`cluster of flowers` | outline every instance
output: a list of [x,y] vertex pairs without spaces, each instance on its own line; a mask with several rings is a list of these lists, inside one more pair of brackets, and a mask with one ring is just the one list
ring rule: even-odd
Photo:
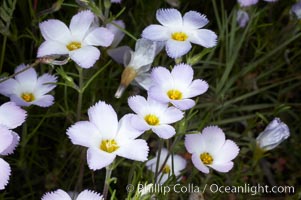
[[[202,29],[208,22],[206,16],[194,11],[187,12],[183,17],[177,9],[159,9],[156,16],[161,25],[152,24],[143,30],[141,39],[137,40],[135,52],[128,47],[118,47],[107,52],[117,61],[124,60],[125,69],[122,75],[121,83],[116,93],[116,97],[120,97],[128,84],[134,80],[140,85],[147,90],[147,98],[137,95],[128,98],[128,104],[134,113],[126,114],[119,120],[115,111],[112,106],[102,101],[98,102],[88,109],[89,121],[80,121],[68,128],[67,133],[73,144],[87,147],[87,162],[90,169],[99,170],[111,164],[117,156],[139,161],[148,161],[149,148],[146,141],[138,138],[146,131],[150,130],[156,134],[159,138],[168,139],[176,135],[176,131],[172,124],[181,120],[184,116],[184,112],[192,108],[196,104],[192,98],[207,92],[209,86],[206,81],[199,79],[193,80],[194,72],[191,66],[184,63],[176,64],[170,72],[166,67],[159,66],[150,70],[153,59],[164,46],[168,56],[172,58],[178,58],[188,53],[192,47],[191,43],[207,47],[215,47],[217,37],[215,33],[206,29]],[[71,20],[69,28],[60,20],[48,20],[40,24],[41,33],[45,40],[38,49],[38,58],[54,55],[65,55],[79,66],[83,68],[91,68],[100,57],[100,52],[95,46],[107,47],[111,45],[117,46],[123,35],[117,28],[109,24],[105,27],[98,27],[94,14],[88,10],[77,13]],[[10,98],[11,102],[3,104],[0,108],[0,155],[7,155],[12,153],[19,141],[19,136],[11,130],[25,122],[26,112],[18,106],[26,106],[35,105],[43,107],[51,106],[54,102],[54,97],[48,93],[56,87],[57,77],[49,74],[45,74],[39,77],[34,69],[22,64],[15,69],[16,76],[0,83],[0,93]],[[209,167],[220,172],[227,172],[233,168],[233,159],[239,154],[239,147],[231,140],[226,139],[224,131],[216,126],[208,126],[198,133],[186,135],[184,144],[188,152],[192,154],[192,162],[197,169],[204,173],[209,173]],[[160,178],[160,183],[164,183],[172,173],[177,177],[186,166],[186,160],[180,156],[174,155],[174,162],[169,157],[171,153],[166,148],[156,154],[161,154],[160,162],[156,163],[157,158],[150,159],[146,164],[150,170],[155,171],[158,163],[162,169],[159,174]],[[269,151],[289,136],[288,127],[276,118],[257,139],[259,146]],[[8,181],[10,173],[10,167],[4,160],[0,158],[0,170],[5,173],[0,178],[0,189],[4,189]],[[45,194],[41,199],[70,199],[69,195],[61,190]],[[85,189],[76,199],[101,199],[100,194]],[[122,28],[124,24],[120,21],[114,21]],[[12,114],[8,117],[4,114],[8,112]],[[271,135],[276,133],[277,137]]]

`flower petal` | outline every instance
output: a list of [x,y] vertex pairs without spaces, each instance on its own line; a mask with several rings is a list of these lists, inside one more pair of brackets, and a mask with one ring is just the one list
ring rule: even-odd
[[170,38],[170,34],[171,34],[169,30],[165,27],[160,25],[148,25],[143,31],[141,37],[147,39],[154,41],[165,41]]
[[174,106],[180,110],[185,111],[183,110],[187,110],[191,108],[195,105],[195,101],[191,99],[184,99],[180,100],[171,100],[171,102]]
[[[162,90],[166,90],[174,87],[174,81],[172,76],[171,75],[170,71],[168,70],[164,67],[156,67],[154,68],[153,68],[151,73],[151,77],[153,81],[153,84],[157,86],[155,87],[160,87],[164,89]],[[154,93],[153,96],[155,96]]]
[[160,138],[164,139],[168,139],[175,135],[176,134],[175,130],[172,126],[163,124],[164,125],[153,126],[152,128],[153,132],[157,134]]
[[133,115],[131,121],[131,126],[133,126],[133,128],[138,130],[139,131],[143,132],[149,130],[150,128],[150,127],[145,121],[143,118],[137,115]]
[[24,88],[28,90],[28,91],[32,91],[36,84],[37,80],[37,74],[34,68],[30,68],[24,71],[21,70],[24,70],[27,66],[25,64],[21,64],[15,69],[15,73],[21,72],[15,76],[15,79],[19,82],[23,89]]
[[64,191],[60,189],[57,190],[52,192],[47,192],[49,193],[44,194],[41,200],[71,200],[71,197]]
[[118,134],[116,139],[123,140],[134,139],[140,136],[143,132],[136,129],[132,126],[132,117],[136,116],[133,114],[126,114],[120,119],[119,124],[118,130]]
[[94,19],[94,15],[91,11],[87,10],[83,11],[82,11],[73,16],[70,23],[70,30],[72,34],[72,35],[75,39],[80,41],[84,38],[90,27]]
[[102,200],[102,196],[98,193],[90,190],[85,190],[81,192],[78,196],[76,200]]
[[197,169],[202,172],[208,174],[209,172],[209,168],[205,165],[204,165],[199,156],[199,154],[194,153],[191,158],[192,160],[192,162]]
[[214,155],[214,163],[212,164],[223,164],[232,160],[238,155],[239,151],[239,147],[234,142],[230,140],[226,140],[224,144],[216,155]]
[[258,0],[238,0],[239,4],[243,7],[249,6],[252,5],[257,4]]
[[68,49],[67,49],[66,45],[53,41],[44,41],[40,46],[38,49],[37,56],[38,58],[50,55],[68,55],[69,53]]
[[192,43],[200,45],[206,48],[210,48],[216,46],[217,40],[217,36],[213,31],[206,29],[195,30],[194,34],[191,34],[189,38],[189,41]]
[[9,129],[13,129],[21,125],[25,120],[27,115],[25,110],[24,110],[18,106],[13,102],[9,102],[2,104],[0,107],[0,124],[5,126],[9,128]]
[[14,92],[16,87],[17,87],[18,83],[15,79],[10,78],[10,79],[7,80],[1,83],[0,84],[0,93],[5,96],[9,96]]
[[113,49],[109,49],[107,50],[107,54],[116,62],[120,64],[123,64],[124,62],[124,56],[126,52],[130,52],[131,50],[131,48],[127,46],[120,46],[122,47],[118,47]]
[[3,155],[7,155],[12,154],[18,145],[20,140],[20,138],[18,134],[16,132],[12,131],[11,132],[12,137],[13,135],[13,139],[10,145],[11,146],[8,146],[2,153],[0,150],[0,154]]
[[54,19],[50,19],[39,24],[39,25],[41,32],[41,33],[45,40],[53,41],[58,42],[64,44],[70,40],[71,36],[70,30],[68,28],[62,21]]
[[180,12],[178,10],[174,9],[158,9],[156,13],[156,18],[162,25],[170,27],[176,27],[181,26],[183,25],[182,16]]
[[221,172],[225,172],[223,173],[230,171],[233,167],[234,163],[233,165],[233,162],[227,162],[229,163],[214,164],[210,165],[211,168],[216,169],[214,170]]
[[175,65],[171,72],[171,74],[173,78],[176,83],[176,84],[180,84],[182,87],[187,88],[191,83],[193,78],[193,74],[194,74],[193,70],[191,66],[187,64],[181,63],[182,64]]
[[205,128],[204,128],[201,135],[206,147],[206,150],[210,153],[214,155],[216,155],[216,153],[220,151],[221,147],[224,145],[225,141],[225,135],[223,131],[219,127],[215,126],[209,126]]
[[67,129],[67,134],[71,140],[73,144],[78,145],[80,145],[86,147],[99,146],[100,142],[101,142],[102,138],[96,126],[92,123],[88,121],[80,121],[78,122],[77,122],[73,125]]
[[188,152],[194,154],[192,153],[197,153],[202,152],[204,147],[203,145],[203,141],[202,137],[200,133],[195,133],[197,134],[187,134],[185,137],[185,146]]
[[70,55],[71,59],[75,61],[80,67],[85,68],[91,68],[99,58],[100,56],[100,52],[96,47],[90,46],[85,46],[81,48],[70,52]]
[[174,107],[168,107],[164,113],[164,115],[162,116],[160,116],[160,123],[165,124],[175,123],[176,122],[182,119],[184,115],[183,116],[183,112],[178,109]]
[[207,82],[203,80],[199,79],[195,79],[197,80],[192,81],[191,85],[188,88],[189,92],[187,92],[185,97],[187,98],[191,98],[202,94],[206,92],[208,90],[209,86]]
[[114,38],[114,37],[113,33],[106,28],[102,27],[98,27],[93,30],[85,37],[84,42],[89,45],[97,46],[101,46],[106,47],[110,46]]
[[87,159],[88,165],[91,170],[98,170],[103,168],[111,164],[114,160],[116,156],[115,154],[105,152],[100,150],[101,149],[93,148],[89,148],[87,152]]
[[57,77],[46,73],[44,74],[38,78],[36,88],[36,92],[38,96],[43,95],[47,93],[56,87]]
[[118,120],[117,115],[115,111],[112,107],[112,106],[102,101],[98,101],[94,106],[90,107],[88,111],[89,119],[98,129],[103,139],[110,139],[115,138],[118,128]]
[[12,131],[3,126],[0,126],[0,142],[1,140],[0,147],[0,155],[4,155],[2,153],[12,144],[13,140],[13,135],[11,133]]
[[106,26],[106,28],[114,34],[114,39],[111,45],[111,47],[115,47],[118,46],[118,45],[123,38],[125,34],[121,29],[125,29],[125,23],[121,20],[113,20],[112,23],[108,23]]
[[136,96],[132,96],[128,98],[128,104],[131,109],[136,113],[139,115],[143,115],[143,114],[147,108],[148,103],[144,97],[137,95]]
[[[134,140],[120,141],[121,142],[120,147],[116,152],[117,155],[128,159],[140,161],[146,161],[148,156],[149,148],[145,140],[139,139]],[[118,143],[119,145],[119,142]]]
[[160,87],[160,85],[151,85],[151,86],[148,91],[149,98],[150,96],[151,98],[163,103],[168,103],[170,100],[167,95],[167,92]]
[[3,190],[8,183],[10,174],[11,174],[11,169],[8,163],[1,158],[0,159],[0,169],[1,173],[0,180],[0,190]]
[[166,41],[166,51],[169,57],[174,58],[178,58],[186,54],[190,51],[191,47],[192,47],[189,41],[178,41],[170,39]]
[[50,95],[43,95],[39,97],[40,98],[32,102],[32,104],[42,107],[47,107],[51,106],[54,102],[54,97]]
[[32,104],[30,103],[25,101],[20,97],[15,94],[13,94],[10,96],[10,100],[15,103],[17,104],[15,105],[22,106],[29,106]]
[[190,11],[186,13],[185,14],[183,17],[183,24],[185,28],[194,29],[198,29],[204,27],[209,22],[206,16],[199,13],[199,12],[194,11]]
[[148,72],[144,73],[138,74],[139,75],[135,77],[137,78],[135,78],[133,83],[135,83],[147,91],[148,91],[152,83],[152,81],[150,73],[146,73]]

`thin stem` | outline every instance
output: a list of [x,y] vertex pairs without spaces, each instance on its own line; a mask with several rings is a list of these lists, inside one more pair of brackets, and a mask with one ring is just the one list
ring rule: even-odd
[[4,36],[3,41],[1,53],[0,64],[0,74],[2,71],[4,60],[6,48],[7,36]]
[[156,164],[155,174],[155,178],[154,182],[156,183],[158,176],[159,170],[160,158],[161,154],[161,150],[163,146],[163,140],[160,140],[159,147],[158,148],[158,152]]
[[106,200],[107,198],[109,188],[111,175],[112,174],[113,166],[112,168],[113,164],[113,163],[111,164],[110,165],[106,167],[106,174],[104,186],[103,191],[103,199]]

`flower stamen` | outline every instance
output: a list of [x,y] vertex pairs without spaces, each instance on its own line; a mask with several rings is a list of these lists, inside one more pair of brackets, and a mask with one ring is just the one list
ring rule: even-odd
[[178,90],[177,90],[171,89],[173,90],[169,90],[167,93],[168,97],[173,100],[181,100],[182,98],[182,93]]
[[186,34],[183,32],[174,32],[171,37],[172,37],[173,40],[182,41],[186,41],[187,37],[188,38],[187,34]]
[[149,114],[144,117],[144,118],[146,122],[150,125],[154,126],[158,125],[160,121],[158,117],[157,116],[152,114]]
[[206,165],[211,165],[213,162],[213,157],[207,152],[205,152],[201,154],[200,157],[201,161]]
[[169,174],[171,170],[170,166],[166,164],[163,168],[162,171],[162,173],[167,174]]
[[100,147],[100,149],[109,153],[111,153],[117,150],[118,148],[119,150],[119,147],[117,143],[114,139],[110,139],[112,140],[102,140]]
[[74,41],[72,42],[71,42],[66,46],[69,51],[71,51],[81,48],[81,43],[79,42]]
[[24,101],[29,102],[35,101],[34,100],[35,98],[33,94],[31,93],[22,93],[21,97]]

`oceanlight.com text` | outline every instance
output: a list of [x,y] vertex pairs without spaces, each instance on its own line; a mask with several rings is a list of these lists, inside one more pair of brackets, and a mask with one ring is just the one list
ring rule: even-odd
[[[258,184],[256,185],[251,185],[246,183],[243,185],[238,186],[211,184],[205,184],[204,187],[199,186],[192,184],[185,185],[177,184],[168,186],[164,185],[156,184],[151,185],[139,184],[137,186],[137,191],[145,193],[160,193],[165,195],[171,192],[180,193],[203,193],[207,192],[212,193],[231,194],[248,194],[252,195],[261,194],[294,194],[295,190],[294,186],[271,186]],[[129,193],[134,190],[134,186],[132,184],[131,187],[126,187]],[[127,188],[132,188],[130,190]]]

